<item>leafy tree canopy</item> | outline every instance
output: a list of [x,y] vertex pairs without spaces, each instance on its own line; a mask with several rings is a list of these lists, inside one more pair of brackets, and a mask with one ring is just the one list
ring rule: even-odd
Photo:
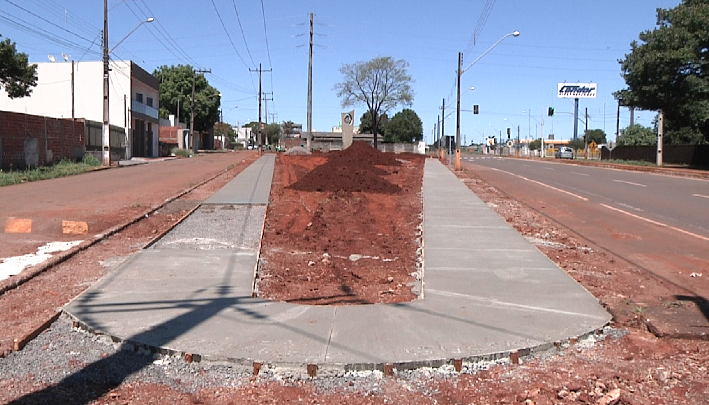
[[665,126],[666,140],[669,144],[684,140],[700,139],[706,142],[709,138],[709,0],[683,0],[677,7],[670,9],[657,8],[657,25],[655,29],[646,31],[639,34],[640,43],[634,40],[631,44],[631,52],[619,61],[628,88],[617,92],[615,96],[622,105],[638,107],[642,109],[655,111],[662,110],[665,115]]
[[598,145],[605,144],[607,141],[605,132],[601,129],[592,129],[587,131],[584,135],[585,139],[587,140],[588,144],[594,142]]
[[643,125],[635,124],[629,126],[621,131],[621,133],[618,137],[616,143],[619,146],[657,145],[657,134],[652,128],[641,126]]
[[29,96],[37,81],[37,64],[28,64],[28,56],[24,53],[18,53],[14,42],[9,39],[5,39],[4,41],[0,41],[0,88],[4,88],[10,98],[17,98]]
[[[364,113],[360,119],[359,132],[361,134],[368,134],[373,133],[373,121],[369,110]],[[382,135],[382,136],[386,136],[386,127],[388,123],[389,119],[387,114],[385,112],[379,116],[378,121],[378,133]]]
[[384,136],[384,141],[389,142],[398,143],[396,142],[409,143],[418,141],[423,138],[423,124],[416,112],[410,109],[403,109],[403,110],[395,114],[386,126],[386,133]]
[[[270,145],[278,143],[280,138],[281,132],[281,128],[280,124],[276,123],[272,123],[267,125],[265,123],[261,123],[262,127],[262,135],[264,135],[264,140],[266,136]],[[258,135],[257,134],[258,122],[253,121],[248,123],[243,126],[245,128],[247,127],[252,129],[252,132],[255,139],[255,144],[258,145],[259,143]]]
[[[163,65],[157,68],[152,74],[160,81],[160,117],[167,119],[171,113],[179,114],[180,121],[185,122],[189,125],[191,116],[191,105],[193,74],[193,67],[189,65],[167,66]],[[219,120],[220,95],[217,89],[211,86],[203,75],[197,74],[195,82],[195,103],[194,126],[196,131],[206,131],[213,127]],[[179,112],[177,110],[179,99]]]
[[568,146],[575,150],[583,150],[585,147],[585,142],[583,138],[579,137],[580,138],[570,140],[568,144],[566,145]]
[[366,105],[373,120],[374,147],[377,148],[377,138],[379,119],[380,114],[385,113],[399,105],[408,106],[412,104],[413,94],[411,87],[413,80],[407,71],[408,63],[403,60],[396,60],[390,57],[378,57],[366,62],[361,61],[351,64],[344,64],[339,70],[343,76],[343,81],[335,85],[334,89],[342,100],[341,103],[343,108],[356,105]]
[[541,149],[541,138],[538,138],[530,142],[529,147],[530,150],[537,150]]
[[293,135],[294,133],[295,124],[294,122],[289,120],[290,121],[284,121],[281,126],[282,128],[282,134],[285,136]]

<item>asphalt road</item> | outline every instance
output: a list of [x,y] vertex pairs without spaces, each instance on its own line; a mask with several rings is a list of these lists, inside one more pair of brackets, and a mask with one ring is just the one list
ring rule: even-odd
[[463,167],[472,170],[489,184],[525,204],[535,209],[598,246],[654,274],[669,283],[693,295],[709,299],[709,181],[646,173],[568,164],[552,160],[546,161],[476,156],[463,158]]
[[[0,259],[31,253],[48,242],[84,240],[125,222],[189,188],[224,171],[231,166],[240,164],[243,160],[255,156],[255,151],[204,154],[191,159],[176,159],[126,167],[117,167],[74,176],[15,185],[0,188],[0,248]],[[66,229],[64,220],[76,225],[76,229]]]

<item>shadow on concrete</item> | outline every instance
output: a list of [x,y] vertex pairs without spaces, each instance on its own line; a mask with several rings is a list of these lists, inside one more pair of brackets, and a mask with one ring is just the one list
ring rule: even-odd
[[699,296],[676,295],[675,298],[679,301],[687,301],[695,303],[700,310],[707,321],[709,322],[709,301],[703,297]]

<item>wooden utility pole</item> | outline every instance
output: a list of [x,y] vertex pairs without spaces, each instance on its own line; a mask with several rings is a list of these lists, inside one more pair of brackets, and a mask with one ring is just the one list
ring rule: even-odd
[[617,145],[618,138],[620,135],[619,131],[620,113],[620,101],[618,102],[617,111],[616,130],[616,143]]
[[310,151],[311,150],[312,128],[312,67],[313,45],[313,40],[314,14],[310,12],[310,24],[309,55],[308,78],[307,115],[307,150]]

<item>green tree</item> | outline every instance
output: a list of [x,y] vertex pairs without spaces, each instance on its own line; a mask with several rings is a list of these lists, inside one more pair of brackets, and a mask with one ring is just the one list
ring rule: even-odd
[[[364,134],[373,133],[373,121],[371,117],[370,111],[366,111],[360,119],[359,132],[360,134]],[[388,115],[385,113],[381,113],[378,119],[378,133],[382,135],[383,137],[386,136],[386,128],[389,121]]]
[[410,109],[403,109],[403,110],[395,114],[386,126],[386,133],[384,136],[384,141],[396,143],[397,142],[409,143],[418,141],[423,138],[423,124],[416,112]]
[[634,124],[622,130],[616,142],[617,146],[628,146],[651,145],[657,145],[657,133],[651,128],[642,126],[638,124]]
[[335,85],[334,88],[342,99],[341,103],[343,108],[360,104],[366,105],[373,119],[374,148],[377,148],[377,137],[380,114],[385,113],[399,105],[412,105],[413,93],[411,87],[412,79],[407,72],[408,64],[405,60],[395,60],[390,57],[378,57],[366,62],[358,62],[351,64],[344,64],[339,70],[344,77],[342,82]]
[[293,134],[295,125],[296,124],[292,121],[284,121],[281,126],[282,128],[282,133],[284,137],[287,137]]
[[0,41],[0,88],[4,88],[10,98],[17,98],[29,96],[37,81],[37,64],[28,64],[28,56],[24,53],[18,53],[14,42],[9,39],[5,39],[4,41]]
[[[157,68],[152,74],[160,81],[160,117],[166,119],[171,114],[176,112],[179,116],[180,120],[189,124],[191,117],[191,106],[193,75],[193,67],[188,65],[168,66],[163,65]],[[220,101],[219,91],[210,85],[204,75],[198,74],[195,80],[195,103],[194,126],[196,131],[206,131],[213,127],[219,120],[219,113]],[[179,100],[179,112],[177,110]]]
[[541,149],[541,137],[530,142],[529,147],[530,150],[537,150]]
[[585,142],[583,138],[579,137],[575,140],[571,139],[567,145],[576,151],[577,150],[583,150],[585,147]]
[[236,140],[236,133],[231,125],[223,122],[220,122],[214,125],[214,135],[219,136],[225,136],[227,140],[227,145],[231,144],[231,145],[235,144]]
[[587,131],[584,135],[584,139],[590,144],[590,143],[594,142],[598,145],[607,143],[605,132],[601,129],[592,129]]
[[[265,125],[265,123],[261,123],[262,127],[262,134],[264,138],[264,145],[267,138],[269,144],[276,144],[279,142],[281,133],[281,127],[278,123],[274,123]],[[255,140],[255,144],[258,145],[259,143],[259,136],[257,131],[258,123],[252,121],[242,127],[248,127],[252,129]]]
[[631,44],[631,52],[619,61],[627,88],[614,94],[622,105],[638,107],[642,109],[655,111],[662,110],[665,115],[665,124],[666,142],[671,143],[683,140],[701,139],[706,142],[709,138],[709,54],[707,50],[709,42],[709,0],[682,0],[677,7],[670,9],[657,8],[657,25],[655,29],[646,31],[639,34],[640,43],[634,40]]
[[266,131],[266,135],[270,145],[274,145],[278,144],[280,139],[281,133],[281,126],[277,123],[272,123],[267,125],[265,129]]

